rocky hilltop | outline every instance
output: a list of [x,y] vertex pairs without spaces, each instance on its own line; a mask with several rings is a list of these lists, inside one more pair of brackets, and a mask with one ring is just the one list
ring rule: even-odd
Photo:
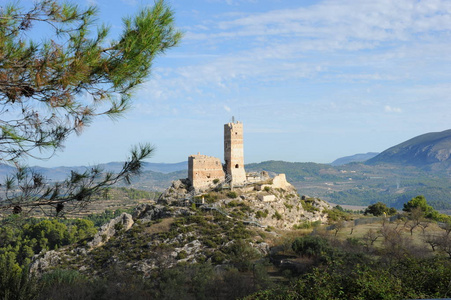
[[413,138],[386,150],[369,160],[365,163],[371,165],[380,164],[396,164],[410,166],[414,166],[432,170],[449,169],[451,166],[451,130],[446,130],[441,132],[434,132],[421,135]]
[[288,230],[314,222],[319,223],[326,222],[329,205],[321,200],[298,195],[294,187],[286,181],[285,176],[281,174],[273,178],[232,188],[226,186],[222,183],[214,184],[208,189],[201,191],[196,190],[190,185],[188,180],[175,180],[159,199],[136,207],[132,215],[125,213],[101,227],[98,233],[91,239],[54,251],[43,253],[35,257],[31,270],[37,273],[42,273],[55,267],[76,269],[89,274],[100,274],[110,268],[121,268],[137,271],[146,276],[150,276],[161,267],[167,268],[182,263],[210,262],[216,265],[226,264],[234,260],[237,247],[249,249],[251,256],[260,257],[269,253],[272,241],[280,230]]
[[191,188],[187,180],[178,180],[173,182],[172,186],[163,193],[158,202],[171,206],[181,206],[194,205],[204,210],[213,210],[228,216],[247,223],[251,223],[261,227],[271,226],[280,229],[292,229],[294,226],[304,222],[313,222],[317,221],[324,222],[327,220],[327,215],[323,213],[324,209],[330,208],[326,202],[306,196],[299,197],[295,188],[291,184],[287,182],[284,174],[280,174],[272,178],[268,178],[267,180],[244,185],[230,189],[230,187],[224,188],[222,182],[212,186],[208,189],[203,191],[197,191]]

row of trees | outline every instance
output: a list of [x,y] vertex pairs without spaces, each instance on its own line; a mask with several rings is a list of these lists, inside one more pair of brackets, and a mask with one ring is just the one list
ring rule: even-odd
[[[441,222],[445,222],[450,220],[449,215],[441,214],[431,206],[428,203],[423,195],[420,195],[413,198],[407,202],[403,204],[403,211],[409,215],[417,214],[424,218],[431,220]],[[395,215],[398,211],[394,208],[389,208],[386,204],[381,202],[377,202],[377,203],[370,205],[365,209],[364,214],[366,215],[370,214],[376,216],[384,216]]]

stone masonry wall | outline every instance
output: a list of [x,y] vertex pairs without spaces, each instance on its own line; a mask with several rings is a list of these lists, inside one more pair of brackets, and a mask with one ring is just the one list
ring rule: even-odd
[[219,179],[220,181],[224,181],[225,177],[223,169],[222,164],[219,158],[212,157],[204,155],[196,154],[198,155],[192,155],[188,157],[188,178],[195,189],[199,189],[206,188],[213,183],[214,179]]

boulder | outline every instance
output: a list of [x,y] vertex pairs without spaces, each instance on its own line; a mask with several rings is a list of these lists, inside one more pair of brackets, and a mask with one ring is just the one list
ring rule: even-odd
[[180,180],[176,180],[172,182],[172,187],[176,189],[186,188],[185,187],[185,186],[182,182],[182,180],[178,179]]
[[276,199],[277,199],[275,195],[259,195],[258,197],[261,201],[265,202],[269,202],[276,201]]

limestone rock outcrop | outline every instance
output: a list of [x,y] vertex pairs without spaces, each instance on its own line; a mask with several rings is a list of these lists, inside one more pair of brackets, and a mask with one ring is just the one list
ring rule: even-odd
[[44,271],[49,269],[50,267],[58,265],[61,261],[61,257],[62,253],[58,251],[54,250],[52,250],[44,253],[43,257],[38,257],[40,256],[39,254],[34,257],[32,262],[30,265],[30,272],[33,273],[40,273]]
[[113,236],[115,235],[117,231],[122,230],[126,231],[131,228],[134,223],[133,219],[131,215],[127,213],[122,213],[122,214],[109,222],[103,225],[94,237],[93,240],[87,243],[88,248],[95,248],[101,246]]
[[139,220],[143,223],[171,217],[184,216],[188,215],[193,214],[187,207],[170,207],[160,204],[154,204],[150,203],[148,204],[141,204],[137,206],[134,210],[133,215],[132,214],[134,220]]
[[296,189],[286,181],[284,174],[280,174],[284,176],[276,176],[276,181],[253,185],[255,186],[234,189],[234,192],[239,196],[239,200],[224,199],[219,201],[220,205],[228,207],[231,201],[239,201],[238,205],[246,206],[250,208],[245,219],[253,224],[259,224],[264,227],[269,226],[281,229],[293,229],[294,226],[306,223],[318,221],[323,223],[327,222],[327,215],[326,210],[331,208],[329,204],[319,199],[313,198],[306,198],[302,200],[297,193]]

